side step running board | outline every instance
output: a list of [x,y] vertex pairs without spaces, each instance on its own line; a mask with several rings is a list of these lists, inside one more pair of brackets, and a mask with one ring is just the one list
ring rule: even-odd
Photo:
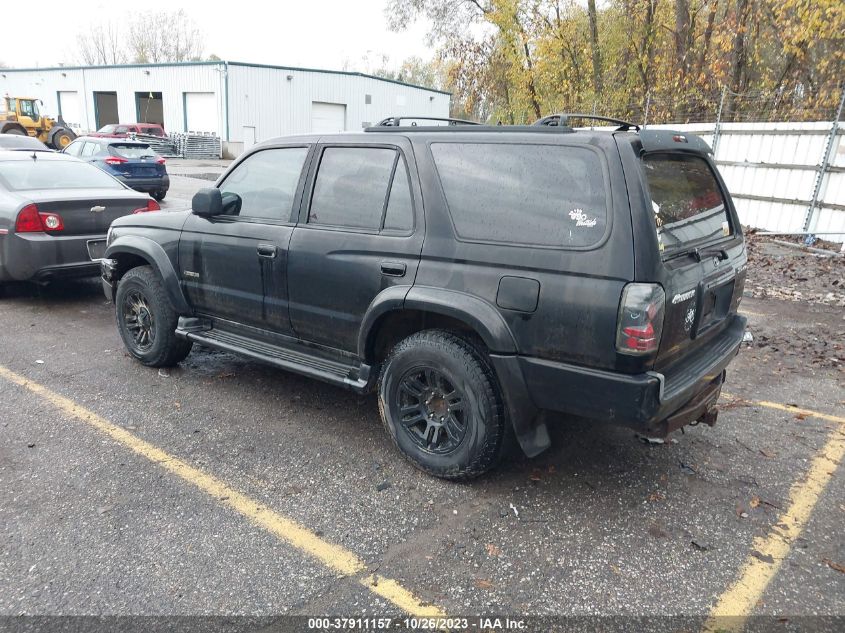
[[370,384],[371,369],[369,365],[354,366],[337,362],[287,348],[263,342],[218,329],[203,329],[187,327],[181,327],[176,330],[177,336],[211,347],[247,356],[280,368],[348,388],[361,393],[366,392]]

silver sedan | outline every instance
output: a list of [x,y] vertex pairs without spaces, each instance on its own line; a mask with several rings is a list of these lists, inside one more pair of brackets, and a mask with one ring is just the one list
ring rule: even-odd
[[147,195],[134,191],[94,166],[69,156],[52,152],[12,151],[0,149],[0,291],[3,284],[12,281],[48,281],[55,278],[95,276],[99,273],[98,259],[104,250],[107,231],[113,219],[129,214],[158,210],[160,206]]

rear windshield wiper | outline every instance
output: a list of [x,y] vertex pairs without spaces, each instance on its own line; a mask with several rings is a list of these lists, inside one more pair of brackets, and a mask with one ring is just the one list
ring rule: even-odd
[[699,262],[704,258],[715,257],[720,260],[727,260],[729,256],[726,250],[719,248],[703,249],[695,248],[689,254]]
[[664,262],[682,257],[692,257],[695,261],[700,262],[704,259],[710,257],[716,257],[720,260],[725,260],[729,258],[728,254],[724,249],[718,248],[703,249],[699,248],[695,248],[690,250],[684,250],[668,254],[670,255],[664,257]]

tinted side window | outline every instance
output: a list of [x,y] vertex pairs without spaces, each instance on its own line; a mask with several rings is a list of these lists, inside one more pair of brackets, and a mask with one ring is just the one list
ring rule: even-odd
[[463,238],[488,242],[518,243],[544,246],[585,247],[602,240],[607,224],[608,206],[602,162],[591,149],[570,146],[475,143],[433,143],[431,149],[457,234]]
[[407,170],[401,157],[398,161],[390,191],[383,229],[387,229],[408,231],[413,227],[413,208]]
[[283,148],[263,150],[248,157],[229,174],[220,186],[226,208],[227,214],[259,219],[286,221],[290,219],[296,191],[304,163],[308,153],[308,148]]
[[308,223],[378,230],[380,228],[390,177],[397,154],[396,150],[379,148],[330,147],[324,150],[317,174],[308,217]]

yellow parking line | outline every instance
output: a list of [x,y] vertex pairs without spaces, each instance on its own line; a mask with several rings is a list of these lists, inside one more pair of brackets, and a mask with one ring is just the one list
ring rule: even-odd
[[426,604],[394,580],[377,575],[366,574],[366,563],[349,550],[320,538],[314,532],[233,488],[214,476],[200,470],[99,416],[88,409],[57,393],[0,365],[0,377],[20,386],[39,396],[69,416],[86,423],[137,454],[158,465],[214,498],[218,503],[227,506],[280,539],[315,558],[340,576],[358,576],[357,582],[411,615],[433,617],[446,615],[438,607]]
[[743,631],[748,618],[753,612],[771,581],[776,575],[794,543],[806,526],[818,501],[845,455],[845,418],[765,401],[751,401],[756,405],[820,418],[838,423],[839,427],[830,434],[826,443],[812,460],[805,478],[795,483],[790,490],[788,504],[767,537],[756,537],[753,542],[754,554],[748,557],[741,568],[738,579],[721,595],[704,627],[706,632],[729,631]]
[[845,424],[845,417],[841,417],[812,410],[766,401],[761,401],[749,400],[726,392],[722,392],[721,396],[731,399],[745,401],[751,404],[755,405],[787,412],[795,414],[800,414],[809,417],[814,417],[841,424]]
[[739,312],[740,314],[744,315],[760,317],[765,317],[766,315],[756,312],[743,309],[740,309]]

